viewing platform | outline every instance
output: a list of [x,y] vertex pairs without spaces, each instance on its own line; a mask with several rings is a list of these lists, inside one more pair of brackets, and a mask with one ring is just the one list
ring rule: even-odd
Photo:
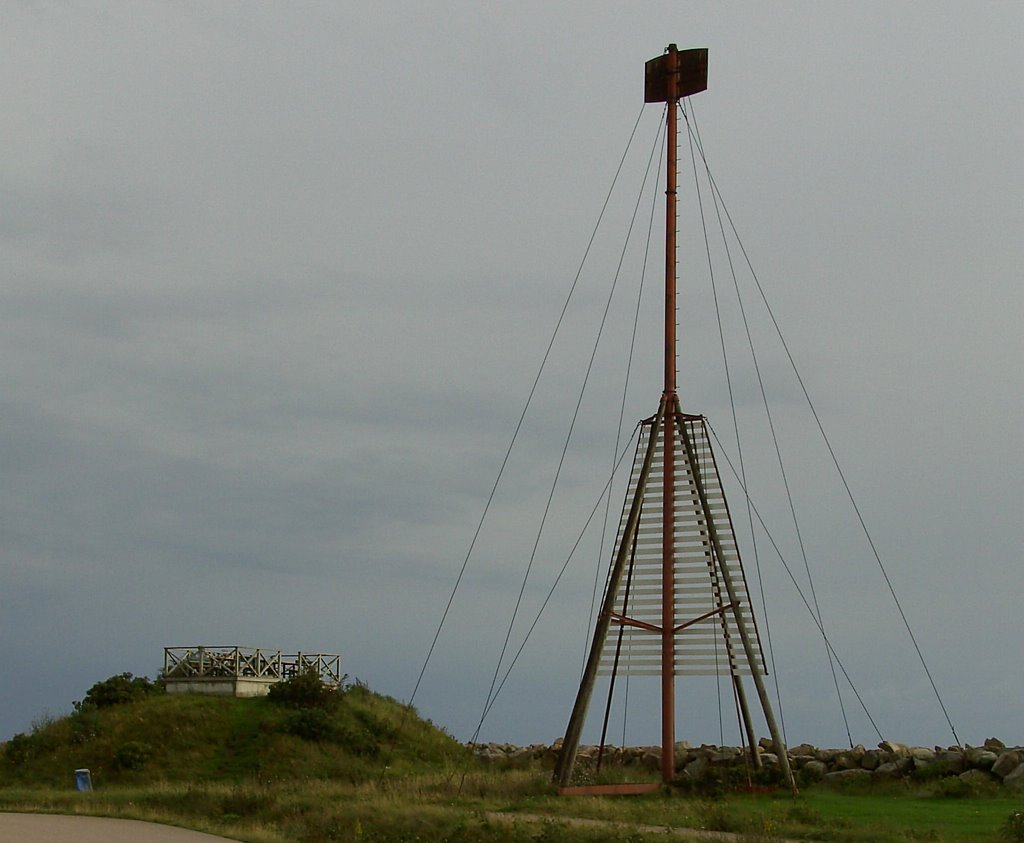
[[193,693],[241,697],[264,696],[272,685],[306,671],[315,671],[323,683],[331,687],[338,687],[342,680],[339,655],[322,653],[305,653],[283,654],[280,650],[235,646],[197,646],[193,647],[164,647],[163,677],[168,694]]

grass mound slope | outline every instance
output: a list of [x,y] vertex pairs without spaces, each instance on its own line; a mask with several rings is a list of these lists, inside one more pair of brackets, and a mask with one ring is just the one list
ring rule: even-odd
[[467,752],[458,742],[393,699],[377,694],[358,683],[342,691],[321,693],[303,680],[278,686],[283,689],[271,697],[243,699],[197,695],[166,695],[155,682],[140,692],[140,680],[128,678],[125,694],[92,694],[98,687],[113,684],[120,676],[97,684],[89,693],[100,699],[115,698],[97,705],[88,695],[68,717],[40,719],[29,734],[17,735],[0,748],[0,786],[67,787],[75,768],[89,768],[96,788],[108,785],[142,785],[154,782],[268,782],[298,779],[340,779],[355,783],[379,774],[386,767],[395,771],[415,772],[459,763]]
[[[835,841],[839,843],[902,843],[926,840],[935,843],[1024,843],[1022,799],[996,783],[952,790],[945,782],[908,779],[809,786],[798,799],[777,790],[738,791],[728,782],[699,793],[670,787],[639,797],[556,797],[546,763],[485,762],[414,711],[357,683],[339,692],[326,689],[315,676],[301,676],[278,685],[267,698],[246,699],[164,694],[161,684],[123,674],[96,684],[65,718],[40,718],[31,731],[0,745],[0,811],[34,811],[114,816],[180,825],[251,843],[316,843],[347,840],[362,843],[545,843],[646,842],[665,839],[669,829],[690,829],[689,835],[726,834],[739,843],[774,840]],[[82,794],[73,789],[73,770],[88,766],[96,789]]]

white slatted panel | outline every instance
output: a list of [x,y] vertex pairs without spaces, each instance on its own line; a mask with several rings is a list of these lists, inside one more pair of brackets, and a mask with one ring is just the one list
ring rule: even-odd
[[[708,533],[706,520],[678,426],[676,447],[674,528],[676,543],[674,574],[676,626],[693,620],[730,603],[722,569],[728,570],[749,633],[755,643],[757,670],[764,674],[764,662],[757,639],[756,629],[738,549],[703,418],[685,418],[687,430],[723,558],[717,559]],[[664,441],[659,437],[644,494],[633,555],[632,572],[628,563],[618,590],[615,612],[660,628],[662,605],[662,514],[664,463]],[[730,675],[728,637],[737,673],[749,676],[752,671],[743,649],[731,608],[677,632],[675,646],[675,675]],[[609,675],[618,650],[619,673],[661,675],[661,634],[612,622],[603,650],[599,674]],[[643,427],[620,522],[616,547],[617,554],[631,503],[636,492],[652,425],[646,422]]]

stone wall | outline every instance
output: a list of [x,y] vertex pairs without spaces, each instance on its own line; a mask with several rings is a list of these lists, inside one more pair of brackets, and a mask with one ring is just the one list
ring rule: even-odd
[[[875,750],[859,745],[851,749],[821,749],[806,743],[788,748],[789,763],[802,779],[831,781],[896,779],[914,774],[928,778],[957,777],[965,782],[997,782],[1009,788],[1024,790],[1024,747],[1009,747],[996,738],[990,738],[980,747],[918,747],[885,740]],[[684,780],[698,781],[716,767],[739,767],[745,764],[745,750],[735,747],[708,745],[693,747],[686,741],[676,744],[676,768]],[[560,739],[551,745],[537,744],[526,746],[492,743],[473,746],[474,755],[485,761],[518,764],[538,763],[553,768],[562,744]],[[652,770],[660,769],[661,747],[605,747],[602,764],[634,766]],[[757,749],[763,764],[768,768],[779,763],[769,739],[761,738]],[[594,766],[598,753],[598,746],[579,747],[577,766],[584,769]]]

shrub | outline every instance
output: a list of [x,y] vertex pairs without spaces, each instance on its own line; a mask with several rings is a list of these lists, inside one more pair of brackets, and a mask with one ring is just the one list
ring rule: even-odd
[[375,757],[380,752],[380,739],[374,731],[363,724],[346,725],[338,722],[332,714],[323,708],[301,708],[290,714],[281,727],[283,732],[314,743],[330,743],[337,744],[353,754],[365,757]]
[[4,746],[4,756],[6,760],[14,764],[21,764],[31,758],[36,748],[35,743],[30,736],[23,733],[17,733]]
[[283,728],[284,732],[312,742],[320,742],[337,741],[341,735],[337,725],[328,713],[322,708],[302,708],[291,714],[285,722]]
[[164,692],[163,682],[153,682],[146,677],[134,677],[132,673],[125,672],[96,683],[88,690],[83,700],[73,702],[74,712],[81,713],[96,709],[136,702],[151,694]]
[[[744,790],[748,785],[748,770],[741,766],[710,767],[703,775],[695,779],[679,775],[671,784],[684,793],[700,796],[720,797],[732,792]],[[774,785],[779,777],[778,772],[766,767],[759,771],[750,771],[750,783],[756,786]]]
[[352,729],[341,728],[337,741],[353,754],[368,757],[374,757],[380,752],[380,741],[369,729],[361,728]]
[[335,706],[343,693],[340,689],[334,689],[324,684],[315,670],[306,669],[270,687],[267,697],[273,703],[293,708],[312,708],[329,709]]
[[97,737],[100,730],[100,719],[94,710],[83,710],[71,716],[70,721],[70,743],[75,744],[83,744]]
[[932,788],[933,795],[942,798],[965,798],[977,796],[982,789],[978,783],[964,780],[956,776],[952,776],[937,781]]
[[1018,810],[1011,813],[1001,828],[1002,839],[1011,843],[1024,843],[1024,810]]
[[935,781],[955,775],[952,765],[947,761],[943,760],[934,761],[915,767],[911,774],[913,780],[922,782]]
[[114,768],[120,770],[137,770],[142,768],[153,752],[149,745],[139,741],[128,741],[119,747],[115,752],[112,759]]

